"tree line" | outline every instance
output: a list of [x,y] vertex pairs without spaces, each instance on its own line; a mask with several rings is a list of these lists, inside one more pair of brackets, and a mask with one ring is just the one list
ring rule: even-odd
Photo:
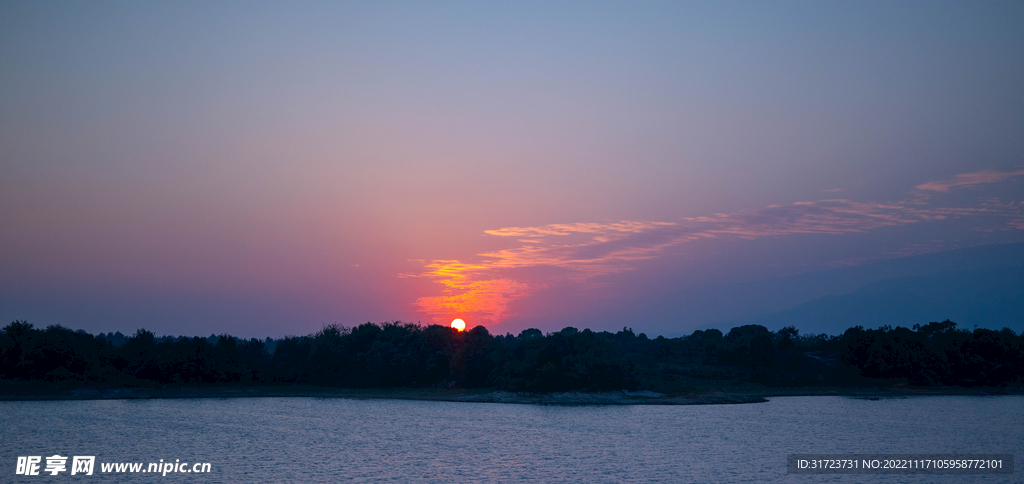
[[176,385],[272,385],[303,384],[359,388],[378,387],[437,387],[486,388],[534,392],[642,389],[680,392],[700,382],[746,381],[785,386],[828,385],[870,385],[895,379],[916,385],[1000,386],[1024,383],[1024,332],[959,329],[949,320],[912,327],[851,328],[838,337],[821,334],[802,335],[792,326],[772,332],[760,325],[739,326],[724,334],[716,329],[700,330],[681,338],[651,338],[627,328],[614,333],[568,328],[545,334],[534,328],[516,334],[492,335],[482,325],[462,333],[443,326],[392,322],[345,327],[332,324],[313,334],[275,339],[243,339],[227,335],[204,337],[158,337],[143,328],[130,336],[109,333],[96,335],[55,325],[39,329],[24,321],[14,321],[0,330],[0,378],[113,386]]

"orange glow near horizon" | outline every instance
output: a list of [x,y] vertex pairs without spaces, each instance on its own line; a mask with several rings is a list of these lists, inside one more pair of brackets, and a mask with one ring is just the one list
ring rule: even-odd
[[466,326],[465,322],[461,319],[457,318],[452,321],[451,326],[452,328],[457,330],[457,331],[461,332],[465,330]]
[[525,297],[535,288],[528,284],[507,278],[490,276],[495,266],[488,261],[477,264],[469,264],[454,260],[436,260],[428,262],[423,261],[427,271],[420,274],[404,274],[399,277],[421,277],[433,279],[444,288],[441,295],[419,297],[414,304],[420,311],[430,316],[431,320],[441,324],[452,314],[468,315],[478,322],[497,324],[511,314],[510,303]]

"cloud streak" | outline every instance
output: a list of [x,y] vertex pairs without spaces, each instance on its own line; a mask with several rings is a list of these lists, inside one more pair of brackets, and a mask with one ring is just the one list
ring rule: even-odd
[[1018,175],[1024,174],[1024,169],[1020,169],[1013,171],[1003,172],[991,170],[987,170],[965,174],[961,174],[946,180],[928,182],[914,187],[919,190],[937,192],[948,192],[951,188],[958,187],[967,187],[981,184],[996,183]]
[[[1024,229],[1024,206],[1020,203],[1003,203],[999,199],[985,198],[968,207],[936,206],[917,199],[883,203],[861,202],[845,199],[832,199],[771,206],[758,210],[685,218],[675,222],[647,221],[624,221],[554,224],[532,227],[509,227],[483,231],[487,235],[515,241],[512,247],[477,254],[475,262],[469,263],[457,260],[423,260],[424,272],[399,276],[427,278],[442,286],[440,295],[419,297],[414,305],[435,322],[444,323],[457,316],[479,324],[496,324],[514,314],[513,304],[552,285],[567,284],[598,285],[597,277],[632,270],[637,262],[658,257],[667,249],[702,239],[752,239],[810,234],[837,235],[868,232],[882,228],[968,217],[986,217],[986,227],[1002,230]],[[1010,172],[985,171],[960,175],[950,179],[917,185],[916,190],[943,193],[955,188],[998,182],[1023,174],[1024,169]]]

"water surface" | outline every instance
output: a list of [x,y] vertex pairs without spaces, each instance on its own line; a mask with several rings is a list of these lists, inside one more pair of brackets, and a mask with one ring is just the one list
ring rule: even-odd
[[[959,482],[1020,482],[1021,470],[1011,476],[811,476],[786,474],[786,453],[1013,453],[1019,464],[1024,443],[1024,396],[950,396],[871,400],[836,397],[780,397],[761,404],[688,406],[541,406],[480,403],[304,398],[267,398],[1,402],[0,482],[78,481],[83,482],[483,482],[504,481],[569,482],[877,482],[898,483]],[[98,462],[153,462],[164,461],[211,462],[211,474],[101,474],[98,463],[93,476],[14,476],[17,455],[95,455]]]

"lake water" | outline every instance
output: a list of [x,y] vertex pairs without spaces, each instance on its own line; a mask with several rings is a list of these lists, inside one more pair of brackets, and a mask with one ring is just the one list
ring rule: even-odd
[[[759,404],[691,406],[540,406],[504,404],[301,398],[208,399],[0,402],[0,482],[74,481],[79,482],[471,482],[524,481],[547,482],[885,482],[890,483],[1021,482],[1021,451],[1024,447],[1024,396],[952,396],[865,400],[837,397],[783,397]],[[786,475],[786,455],[790,453],[1015,453],[1018,469],[1014,475],[961,476],[851,475],[844,476]],[[71,462],[59,476],[15,476],[17,456],[96,455],[94,476],[70,476]],[[101,462],[157,462],[211,462],[209,474],[103,474]]]

